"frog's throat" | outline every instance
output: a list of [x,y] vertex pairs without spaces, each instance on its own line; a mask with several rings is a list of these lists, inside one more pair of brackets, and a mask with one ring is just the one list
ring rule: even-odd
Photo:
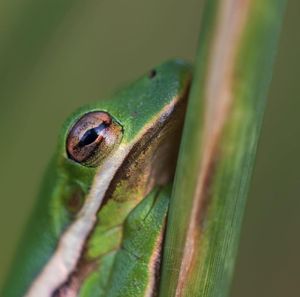
[[130,143],[122,144],[107,158],[99,168],[96,174],[90,191],[76,219],[66,230],[61,237],[54,253],[42,270],[33,281],[25,297],[51,297],[53,293],[63,284],[67,281],[69,277],[76,267],[79,260],[86,241],[97,220],[97,213],[103,202],[106,193],[115,175],[137,142],[149,131],[158,125],[163,125],[172,114],[176,106],[187,94],[188,85],[185,90],[179,95],[173,98],[151,122],[152,124],[145,125],[138,135]]

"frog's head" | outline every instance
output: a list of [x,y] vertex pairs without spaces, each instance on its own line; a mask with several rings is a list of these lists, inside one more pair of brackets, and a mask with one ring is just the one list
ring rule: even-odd
[[98,196],[109,196],[108,192],[114,191],[118,180],[119,185],[121,179],[126,179],[126,186],[117,189],[121,196],[130,190],[146,193],[156,184],[165,184],[174,174],[177,155],[185,111],[187,95],[191,79],[191,65],[181,60],[171,60],[152,69],[134,82],[118,91],[108,100],[102,100],[80,108],[67,119],[61,134],[55,162],[59,177],[54,187],[55,191],[49,199],[57,233],[61,233],[61,228],[70,222],[70,211],[76,215],[91,192]]
[[191,66],[184,61],[179,59],[166,62],[150,70],[144,75],[136,81],[115,93],[112,98],[94,103],[83,107],[78,110],[66,121],[59,143],[59,161],[62,166],[75,177],[86,182],[91,179],[98,167],[119,147],[133,145],[137,143],[146,135],[150,136],[151,131],[160,129],[168,122],[172,121],[171,126],[177,127],[179,122],[182,123],[184,114],[187,94],[191,79]]

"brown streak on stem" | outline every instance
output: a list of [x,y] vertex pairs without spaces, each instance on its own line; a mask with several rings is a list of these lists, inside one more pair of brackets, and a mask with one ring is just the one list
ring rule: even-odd
[[215,36],[212,42],[212,50],[208,64],[208,74],[206,80],[204,97],[205,105],[205,114],[203,139],[202,143],[203,147],[200,167],[200,171],[194,195],[194,199],[189,222],[179,275],[176,291],[176,297],[183,296],[185,286],[191,274],[195,257],[198,253],[194,252],[199,248],[199,240],[201,236],[202,226],[201,222],[205,221],[206,211],[209,202],[211,186],[214,177],[221,141],[223,131],[230,114],[230,109],[234,98],[232,93],[234,82],[234,74],[236,58],[240,43],[241,34],[245,26],[250,6],[250,0],[223,0],[219,2],[219,9],[216,21]]

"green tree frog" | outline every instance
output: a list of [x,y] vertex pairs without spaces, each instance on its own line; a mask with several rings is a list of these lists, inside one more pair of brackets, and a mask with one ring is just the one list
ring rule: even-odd
[[34,211],[18,248],[16,257],[7,281],[1,294],[4,297],[78,297],[129,297],[156,296],[159,283],[159,273],[162,244],[171,188],[170,183],[173,177],[186,104],[186,100],[191,78],[191,66],[182,60],[171,60],[157,67],[131,84],[115,93],[109,100],[102,100],[91,105],[83,107],[70,116],[64,125],[60,135],[57,150],[48,168]]

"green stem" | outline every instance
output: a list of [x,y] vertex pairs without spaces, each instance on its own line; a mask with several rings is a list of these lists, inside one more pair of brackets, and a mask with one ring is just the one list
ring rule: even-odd
[[277,41],[285,3],[285,0],[207,0],[204,7],[194,79],[192,86],[186,121],[167,226],[167,232],[163,258],[163,267],[160,293],[160,297],[177,296],[196,296],[207,297],[226,296],[230,286],[242,220],[262,119]]

